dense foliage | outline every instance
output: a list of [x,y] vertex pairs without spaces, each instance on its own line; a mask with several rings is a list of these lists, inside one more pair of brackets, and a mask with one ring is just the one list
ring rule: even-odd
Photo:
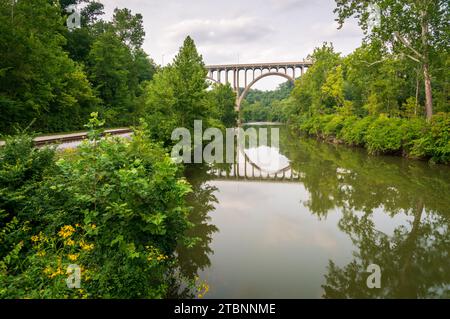
[[241,106],[242,112],[242,118],[244,122],[273,121],[271,122],[285,121],[283,109],[284,105],[282,101],[288,98],[293,88],[293,84],[289,81],[279,85],[274,91],[263,91],[256,89],[251,89],[244,100]]
[[336,0],[336,7],[335,11],[338,15],[337,19],[341,27],[346,19],[353,17],[357,18],[362,29],[366,32],[367,38],[371,43],[376,43],[392,53],[408,60],[423,76],[425,100],[425,113],[429,120],[433,114],[433,90],[436,62],[442,57],[448,59],[449,39],[449,2],[444,0],[368,0],[363,2],[356,0]]
[[222,128],[226,125],[235,126],[237,115],[235,111],[235,95],[230,85],[217,84],[208,92],[209,85],[206,79],[207,72],[201,55],[198,54],[194,41],[188,36],[184,42],[173,62],[156,74],[153,80],[149,82],[145,90],[144,103],[145,119],[152,138],[164,142],[166,146],[171,144],[171,134],[175,128],[186,128],[193,131],[195,120],[202,120],[204,128],[213,127]]
[[[14,126],[26,127],[33,122],[32,128],[44,132],[55,132],[81,129],[92,111],[97,111],[106,119],[109,126],[129,125],[136,123],[140,115],[139,100],[144,82],[150,80],[155,70],[155,66],[141,48],[144,36],[142,15],[133,15],[128,9],[115,9],[113,20],[109,22],[99,19],[103,13],[103,5],[95,1],[83,0],[59,1],[37,0],[24,0],[18,1],[0,0],[0,133],[14,133]],[[70,32],[65,25],[68,13],[64,9],[71,4],[82,4],[82,27]]]
[[[164,297],[169,288],[167,275],[174,258],[173,253],[178,243],[184,240],[183,234],[189,225],[185,197],[191,189],[185,180],[178,178],[178,169],[160,147],[152,143],[142,132],[136,131],[132,140],[110,138],[101,140],[97,129],[100,121],[94,116],[90,122],[90,139],[82,144],[77,151],[69,150],[60,154],[51,149],[34,149],[31,138],[26,136],[10,137],[6,147],[0,148],[0,209],[1,213],[0,258],[0,298],[153,298]],[[75,264],[81,267],[82,289],[67,289],[66,282],[68,264]]]
[[415,158],[431,159],[436,162],[446,163],[450,162],[450,155],[449,88],[448,77],[441,71],[447,67],[449,59],[448,53],[442,51],[440,59],[436,60],[432,70],[435,86],[434,109],[436,113],[429,120],[425,120],[424,93],[419,86],[420,76],[408,60],[400,59],[386,52],[375,43],[365,44],[350,55],[343,57],[336,53],[331,45],[324,44],[321,48],[317,48],[311,56],[314,64],[297,82],[285,111],[289,122],[292,126],[310,135],[337,142],[366,147],[371,154],[397,154]]
[[[436,0],[418,1],[388,0],[373,0],[364,2],[349,0],[336,0],[338,21],[342,25],[346,19],[352,16],[356,17],[367,36],[362,46],[346,57],[335,52],[333,46],[325,43],[322,47],[316,48],[310,58],[314,64],[303,77],[299,79],[285,108],[285,116],[292,126],[308,134],[338,142],[366,147],[371,154],[400,154],[410,157],[430,159],[435,162],[450,163],[450,100],[448,35],[449,25],[445,21],[448,16],[448,2]],[[373,8],[378,12],[378,19],[371,15]]]
[[435,162],[444,163],[450,162],[450,117],[449,113],[439,113],[434,116],[429,124],[423,119],[407,119],[395,117],[391,118],[383,114],[376,116],[371,116],[360,118],[355,116],[347,117],[340,115],[326,115],[303,118],[300,125],[299,129],[312,136],[316,136],[334,142],[342,142],[350,145],[366,147],[369,153],[374,154],[397,154],[407,156],[413,158],[429,158]]

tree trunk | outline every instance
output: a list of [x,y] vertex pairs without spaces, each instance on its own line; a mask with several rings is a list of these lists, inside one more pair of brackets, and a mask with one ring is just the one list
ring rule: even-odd
[[422,32],[421,39],[422,37],[423,55],[424,60],[423,63],[423,68],[425,88],[425,94],[426,100],[425,105],[427,120],[431,120],[433,113],[433,105],[432,92],[431,79],[429,65],[429,53],[428,38],[429,34],[428,21],[428,14],[424,8],[421,12],[421,26]]
[[431,79],[429,69],[429,63],[424,63],[423,68],[424,75],[425,87],[426,102],[425,104],[427,120],[430,120],[433,114],[433,103],[432,92]]
[[419,101],[419,93],[420,81],[419,79],[420,69],[417,69],[416,86],[416,100],[414,114],[416,117],[418,113]]

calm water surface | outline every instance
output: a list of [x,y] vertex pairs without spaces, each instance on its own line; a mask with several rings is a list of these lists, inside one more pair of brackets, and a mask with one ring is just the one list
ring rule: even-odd
[[[258,160],[236,167],[223,167],[220,172],[196,168],[187,172],[194,187],[191,201],[194,208],[191,220],[195,226],[190,234],[198,237],[198,244],[193,248],[180,247],[178,251],[182,273],[189,277],[198,276],[211,287],[205,298],[325,298],[360,297],[411,298],[450,297],[450,236],[449,232],[450,214],[450,168],[396,157],[371,157],[363,150],[331,145],[292,135],[282,126],[279,153],[282,163],[287,158],[290,167],[277,174],[266,174],[254,167]],[[367,267],[371,264],[378,264],[382,270],[381,289],[368,289],[366,282],[368,276]],[[246,150],[246,154],[254,157],[255,150]]]

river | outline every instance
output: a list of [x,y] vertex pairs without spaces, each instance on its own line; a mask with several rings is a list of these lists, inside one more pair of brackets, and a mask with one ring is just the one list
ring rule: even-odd
[[[288,159],[289,168],[282,174],[260,176],[251,169],[238,178],[235,167],[224,167],[228,174],[213,172],[205,168],[189,168],[187,175],[195,190],[190,199],[193,210],[190,218],[194,226],[189,235],[197,237],[197,245],[191,248],[179,246],[178,253],[181,272],[190,278],[197,276],[209,286],[206,298],[450,298],[450,236],[449,232],[450,214],[450,168],[392,156],[369,156],[364,150],[328,144],[296,135],[281,126],[279,156]],[[378,265],[381,275],[379,288],[369,288],[367,281],[372,272],[368,272],[368,265]]]

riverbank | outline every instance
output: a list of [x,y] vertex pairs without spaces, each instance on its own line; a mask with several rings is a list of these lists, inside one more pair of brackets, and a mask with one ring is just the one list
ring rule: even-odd
[[397,155],[412,159],[428,160],[434,163],[450,164],[450,116],[446,113],[439,113],[434,116],[430,122],[417,118],[403,118],[389,117],[383,114],[378,116],[370,116],[361,118],[354,116],[346,116],[334,114],[330,115],[318,115],[310,117],[301,117],[297,123],[291,123],[290,127],[303,134],[336,144],[344,144],[350,146],[364,147],[372,155]]

